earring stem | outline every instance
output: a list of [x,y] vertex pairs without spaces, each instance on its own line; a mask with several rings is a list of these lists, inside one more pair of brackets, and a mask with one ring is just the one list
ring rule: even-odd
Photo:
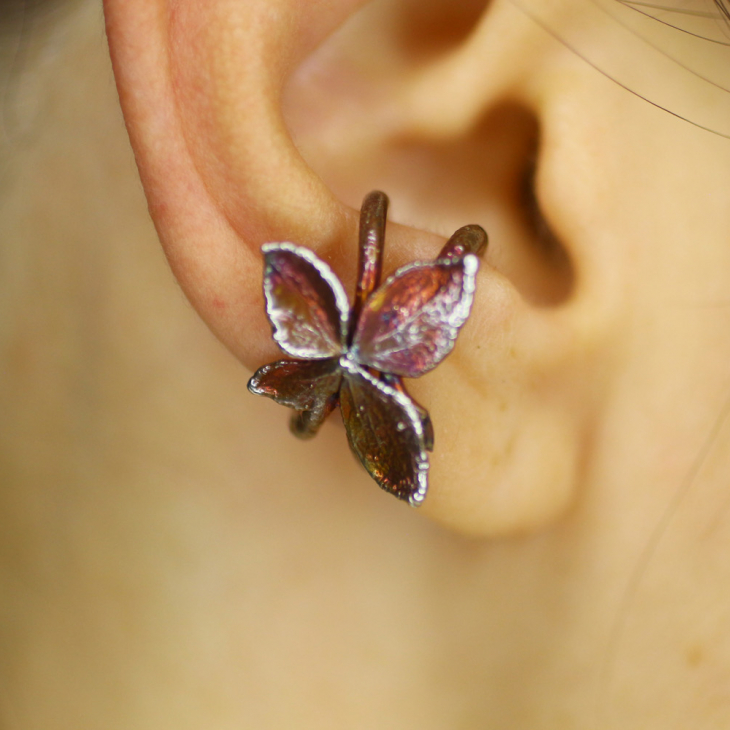
[[358,273],[357,286],[353,311],[353,322],[356,322],[364,303],[376,287],[380,284],[387,212],[389,200],[385,193],[378,191],[373,191],[364,198],[360,215],[358,267]]
[[460,258],[468,254],[482,255],[486,249],[488,242],[488,236],[482,227],[475,224],[471,224],[458,229],[451,237],[444,246],[439,254],[438,258]]

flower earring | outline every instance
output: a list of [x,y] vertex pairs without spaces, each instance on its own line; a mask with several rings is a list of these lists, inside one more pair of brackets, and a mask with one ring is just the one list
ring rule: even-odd
[[388,197],[376,190],[366,197],[361,208],[357,289],[352,309],[343,286],[327,264],[306,248],[289,243],[271,243],[263,245],[266,312],[277,344],[291,358],[262,366],[249,381],[249,390],[296,410],[290,422],[293,433],[302,438],[313,437],[324,420],[339,404],[351,449],[375,481],[385,490],[416,507],[422,503],[428,490],[429,451],[433,451],[434,435],[428,412],[409,396],[401,379],[419,377],[434,368],[453,349],[458,332],[468,318],[472,305],[479,262],[477,255],[485,250],[488,236],[479,225],[468,225],[455,232],[433,262],[417,262],[401,267],[380,286]]

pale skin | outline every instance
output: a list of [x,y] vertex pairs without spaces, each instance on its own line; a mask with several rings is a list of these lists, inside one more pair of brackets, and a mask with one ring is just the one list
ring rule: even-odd
[[[359,2],[105,0],[113,76],[96,5],[80,2],[30,49],[19,120],[3,183],[0,358],[1,459],[0,726],[13,730],[186,728],[496,730],[722,728],[730,726],[730,591],[728,499],[730,428],[721,418],[730,387],[730,144],[636,98],[587,65],[506,0],[469,4],[377,2],[358,13]],[[384,269],[431,256],[458,225],[480,223],[491,233],[472,316],[449,360],[409,388],[430,411],[436,428],[430,494],[417,511],[380,492],[355,463],[335,414],[314,441],[300,443],[288,434],[284,409],[246,393],[250,371],[279,356],[262,310],[260,245],[286,239],[313,248],[353,291],[358,206],[370,188],[385,189],[392,200]],[[560,244],[541,248],[517,193],[540,133],[535,195]],[[581,13],[579,0],[545,3],[554,20]]]

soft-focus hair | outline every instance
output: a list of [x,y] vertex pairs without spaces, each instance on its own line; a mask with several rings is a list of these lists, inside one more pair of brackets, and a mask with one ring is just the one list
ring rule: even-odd
[[730,25],[730,0],[714,0],[715,4],[727,23]]
[[0,33],[11,31],[16,32],[18,27],[53,12],[60,6],[70,4],[68,0],[0,0]]

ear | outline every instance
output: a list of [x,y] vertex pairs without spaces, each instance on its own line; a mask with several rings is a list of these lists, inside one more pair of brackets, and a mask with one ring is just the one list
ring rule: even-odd
[[[385,272],[409,260],[433,257],[448,234],[461,225],[480,222],[489,232],[493,247],[480,273],[474,312],[450,358],[432,374],[412,384],[413,394],[430,410],[437,431],[430,492],[423,509],[435,518],[464,531],[482,534],[508,533],[542,526],[563,512],[574,496],[600,384],[587,375],[598,355],[596,336],[607,328],[595,299],[580,295],[592,263],[575,244],[575,231],[541,165],[536,176],[560,244],[540,216],[531,185],[547,102],[544,69],[561,50],[507,3],[468,2],[454,7],[451,1],[375,3],[356,14],[363,0],[307,3],[295,0],[177,0],[105,0],[108,34],[121,102],[152,216],[169,261],[187,296],[216,335],[251,369],[279,356],[263,313],[261,244],[288,240],[311,248],[330,263],[350,289],[354,287],[357,205],[366,191],[379,186],[391,195],[393,216],[414,226],[388,224]],[[557,155],[557,141],[542,155]]]

